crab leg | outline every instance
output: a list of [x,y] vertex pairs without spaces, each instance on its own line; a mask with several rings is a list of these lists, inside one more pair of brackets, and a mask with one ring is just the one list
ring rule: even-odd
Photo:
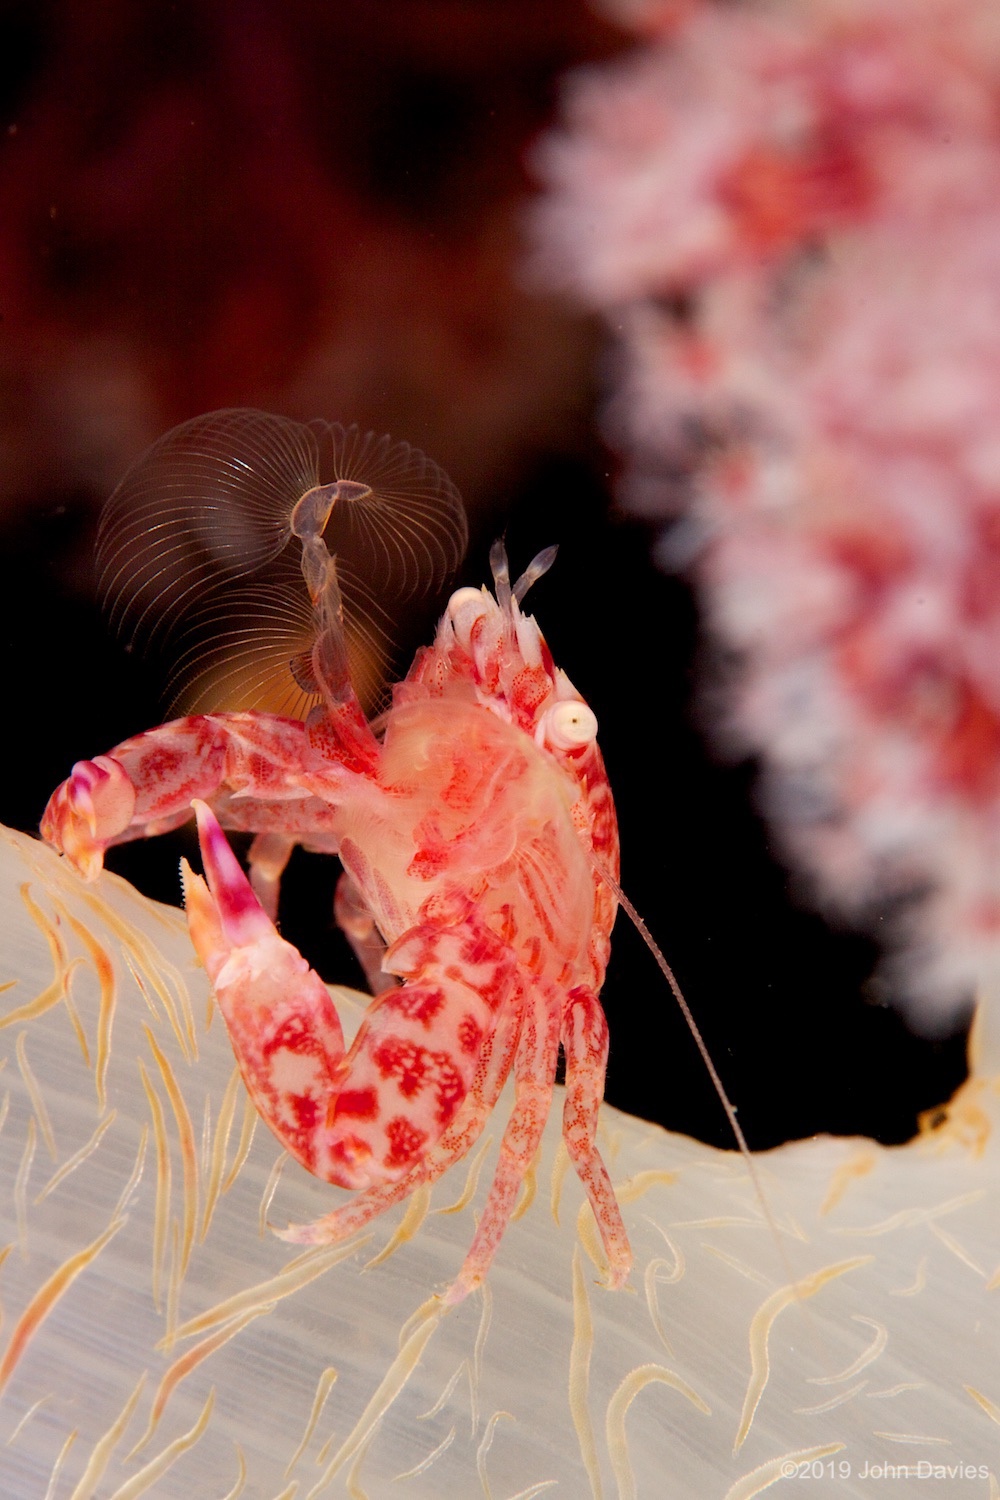
[[187,871],[186,884],[191,935],[211,978],[245,1081],[262,1115],[286,1148],[310,1171],[337,1185],[359,1189],[403,1177],[434,1146],[457,1112],[474,1079],[481,1051],[515,982],[516,961],[509,947],[485,927],[467,897],[441,903],[436,922],[415,926],[387,951],[386,966],[405,980],[373,1002],[350,1049],[346,1054],[340,1024],[327,990],[296,949],[281,938],[254,895],[213,814],[204,803],[195,803],[208,885]]
[[[608,1045],[607,1021],[596,995],[578,988],[569,995],[563,1013],[563,1043],[566,1055],[566,1094],[564,1108],[564,1134],[570,1156],[590,1200],[609,1260],[611,1286],[619,1287],[627,1280],[632,1261],[627,1235],[611,1182],[595,1143]],[[323,1244],[344,1240],[423,1183],[435,1181],[476,1144],[506,1082],[518,1041],[520,1020],[517,1006],[509,1006],[501,1018],[477,1078],[460,1112],[429,1156],[398,1182],[375,1186],[311,1225],[290,1226],[278,1236],[294,1243]],[[506,1168],[498,1174],[483,1217],[484,1231],[474,1244],[447,1300],[460,1301],[484,1276],[513,1206],[513,1196],[523,1175],[525,1156],[539,1118],[544,1126],[549,1100],[542,1089],[530,1095],[523,1082],[519,1088],[520,1122],[512,1115],[515,1137],[524,1137],[519,1148],[505,1137]],[[529,1057],[521,1056],[521,1071],[533,1071]],[[543,1066],[547,1059],[536,1056],[535,1066]],[[537,1053],[539,1037],[534,1029],[534,1045]]]
[[295,846],[296,841],[277,832],[257,833],[252,842],[247,857],[251,887],[269,918],[275,923],[277,919],[279,890],[281,880]]
[[534,988],[525,998],[525,1009],[515,1061],[516,1099],[502,1140],[495,1174],[473,1242],[457,1277],[445,1295],[445,1302],[454,1305],[482,1283],[513,1211],[517,1195],[539,1145],[550,1108],[559,1047],[560,1008],[546,988]]
[[562,1038],[566,1062],[563,1134],[571,1160],[589,1198],[609,1261],[610,1285],[617,1288],[626,1282],[632,1263],[632,1255],[616,1195],[595,1143],[599,1111],[603,1096],[609,1044],[608,1024],[598,997],[581,986],[569,992],[564,1009]]
[[379,932],[370,910],[352,876],[345,870],[338,881],[334,898],[334,915],[338,926],[347,938],[356,957],[363,970],[370,989],[375,996],[388,989],[394,987],[396,980],[382,968],[386,945]]

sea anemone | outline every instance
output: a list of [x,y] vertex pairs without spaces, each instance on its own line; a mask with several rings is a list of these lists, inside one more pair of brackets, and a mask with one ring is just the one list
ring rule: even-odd
[[283,1159],[249,1103],[179,912],[153,904],[109,872],[88,887],[47,847],[7,830],[0,838],[0,919],[4,933],[0,1169],[11,1209],[0,1277],[0,1472],[4,1493],[110,1497],[216,1495],[534,1496],[552,1488],[576,1495],[749,1497],[801,1464],[838,1481],[838,1493],[863,1495],[877,1471],[987,1479],[1000,1408],[995,1379],[998,1197],[996,1051],[982,1053],[971,1081],[909,1147],[885,1149],[864,1140],[816,1138],[757,1157],[766,1214],[741,1159],[607,1109],[602,1137],[637,1258],[628,1289],[604,1288],[600,1240],[562,1145],[556,1108],[532,1177],[483,1290],[449,1313],[439,1296],[459,1266],[488,1171],[477,1157],[355,1241],[294,1255],[266,1227],[327,1212],[335,1192]]

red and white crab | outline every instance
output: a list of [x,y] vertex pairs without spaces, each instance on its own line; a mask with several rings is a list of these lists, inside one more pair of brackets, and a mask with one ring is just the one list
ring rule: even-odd
[[[626,1281],[632,1258],[614,1190],[595,1143],[609,1034],[599,998],[616,909],[618,842],[614,807],[590,709],[555,663],[535,621],[520,609],[527,588],[551,563],[555,551],[543,553],[512,587],[501,543],[492,552],[494,592],[464,588],[453,594],[430,647],[422,651],[374,728],[358,704],[348,663],[337,561],[323,539],[332,511],[372,495],[357,467],[322,485],[307,469],[297,497],[285,504],[287,537],[298,539],[314,625],[311,650],[295,670],[319,700],[305,721],[257,711],[189,715],[133,737],[92,761],[79,762],[48,803],[41,832],[92,880],[109,845],[176,827],[196,811],[206,878],[184,872],[191,935],[211,979],[246,1084],[265,1121],[291,1154],[314,1174],[357,1194],[322,1220],[284,1232],[300,1244],[338,1240],[453,1165],[477,1140],[510,1073],[517,1091],[494,1178],[471,1248],[447,1298],[457,1302],[482,1281],[502,1236],[548,1117],[560,1047],[565,1055],[564,1139],[602,1234],[613,1287]],[[349,1049],[327,988],[274,926],[280,875],[295,844],[339,855],[344,868],[335,909],[376,994]],[[229,846],[223,828],[253,831],[248,882]],[[217,413],[177,430],[196,438]]]

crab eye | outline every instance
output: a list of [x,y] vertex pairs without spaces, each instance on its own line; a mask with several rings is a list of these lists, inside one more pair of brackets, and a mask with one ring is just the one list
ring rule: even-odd
[[539,726],[545,743],[554,749],[567,751],[581,748],[595,740],[598,726],[596,717],[590,707],[581,701],[565,700],[555,704],[546,711]]
[[464,614],[470,605],[482,606],[484,602],[483,590],[470,587],[464,587],[457,590],[451,595],[447,607],[447,611],[450,618],[455,619],[457,615]]
[[456,637],[463,646],[468,646],[472,630],[476,622],[486,614],[488,609],[488,601],[484,590],[467,587],[458,590],[452,594],[447,606],[447,614],[454,628]]

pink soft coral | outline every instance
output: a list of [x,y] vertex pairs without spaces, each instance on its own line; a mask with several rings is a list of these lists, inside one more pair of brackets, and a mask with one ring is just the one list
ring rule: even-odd
[[577,77],[570,91],[567,127],[543,146],[539,165],[551,188],[540,209],[542,274],[608,315],[625,347],[608,428],[628,456],[624,498],[646,514],[683,515],[662,543],[667,560],[693,562],[713,632],[742,665],[730,702],[736,742],[764,752],[768,808],[826,900],[856,913],[889,896],[910,897],[898,936],[909,959],[906,985],[926,1018],[1000,976],[1000,17],[978,0],[826,1],[766,6],[629,7],[653,40],[624,61]]

